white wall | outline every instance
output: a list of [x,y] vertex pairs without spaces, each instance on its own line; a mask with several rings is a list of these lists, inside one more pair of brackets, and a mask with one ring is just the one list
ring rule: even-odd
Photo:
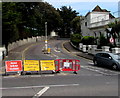
[[6,55],[6,51],[5,47],[0,47],[0,61],[2,61],[4,55],[5,56]]
[[[100,33],[98,32],[100,32],[104,33],[105,37],[106,35],[104,27],[106,25],[109,23],[110,23],[111,20],[109,18],[109,12],[91,12],[85,17],[84,18],[81,22],[82,23],[81,26],[81,31],[83,36],[95,36],[94,32],[95,33],[96,31],[96,36],[100,36]],[[87,22],[87,26],[85,26],[85,22]]]
[[93,36],[93,35],[89,29],[88,28],[89,24],[90,26],[90,14],[88,14],[86,18],[85,16],[81,22],[81,31],[83,36]]
[[90,23],[98,22],[106,20],[109,20],[109,12],[91,12],[90,15],[91,16],[90,19]]

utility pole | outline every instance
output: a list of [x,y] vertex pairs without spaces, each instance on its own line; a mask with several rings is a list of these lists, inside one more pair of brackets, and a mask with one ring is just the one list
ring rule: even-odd
[[47,41],[47,22],[45,22],[45,50],[47,53],[47,46],[48,48]]

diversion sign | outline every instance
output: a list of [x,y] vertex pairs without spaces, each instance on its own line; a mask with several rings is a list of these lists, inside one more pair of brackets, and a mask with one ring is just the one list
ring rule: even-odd
[[55,65],[54,60],[40,60],[41,71],[51,70],[55,70]]
[[39,64],[39,60],[24,60],[24,71],[39,71],[40,69]]
[[18,60],[14,61],[5,61],[6,68],[6,72],[11,72],[22,71],[22,61],[21,60]]

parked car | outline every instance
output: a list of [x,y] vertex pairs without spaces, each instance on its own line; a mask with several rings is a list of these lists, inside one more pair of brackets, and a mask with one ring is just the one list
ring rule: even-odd
[[116,54],[104,52],[100,52],[102,53],[97,53],[94,57],[93,59],[94,65],[104,66],[108,67],[107,66],[115,70],[116,70],[120,69],[120,54]]

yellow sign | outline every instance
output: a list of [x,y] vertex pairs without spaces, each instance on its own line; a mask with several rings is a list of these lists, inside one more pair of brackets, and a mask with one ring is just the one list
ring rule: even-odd
[[39,71],[40,70],[39,65],[39,60],[24,60],[24,71]]
[[54,60],[40,60],[41,70],[42,71],[51,70],[55,70],[55,65]]

